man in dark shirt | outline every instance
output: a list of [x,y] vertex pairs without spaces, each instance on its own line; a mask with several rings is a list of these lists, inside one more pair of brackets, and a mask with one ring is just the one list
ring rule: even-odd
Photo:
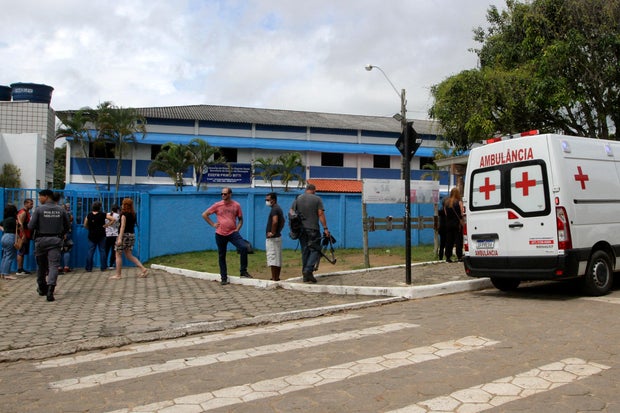
[[284,217],[282,209],[277,203],[277,195],[275,192],[271,192],[265,197],[266,206],[270,207],[270,211],[266,227],[266,252],[267,264],[271,270],[271,280],[276,281],[280,281],[280,277],[282,262],[282,243],[281,232],[284,225]]
[[304,282],[317,283],[313,272],[321,257],[321,236],[319,223],[323,228],[323,234],[327,237],[331,236],[328,229],[322,200],[319,196],[315,195],[316,187],[312,184],[307,184],[305,193],[296,198],[291,207],[289,214],[297,214],[302,215],[303,231],[299,239],[302,250],[302,273]]
[[35,231],[35,255],[37,263],[37,282],[38,286],[37,291],[41,296],[46,296],[48,301],[55,301],[54,292],[56,284],[64,234],[68,232],[70,225],[68,216],[64,208],[58,205],[53,201],[54,193],[50,189],[45,189],[39,192],[39,207],[35,209],[28,225],[29,229]]

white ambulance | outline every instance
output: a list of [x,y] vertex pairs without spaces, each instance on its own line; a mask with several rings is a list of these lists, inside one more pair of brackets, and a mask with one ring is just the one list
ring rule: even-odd
[[516,289],[523,280],[562,280],[581,277],[585,293],[592,295],[604,295],[610,291],[620,249],[620,142],[550,134],[545,134],[500,140],[471,150],[468,162],[464,198],[466,213],[466,224],[464,228],[464,262],[466,273],[473,277],[489,277],[496,288],[505,291]]

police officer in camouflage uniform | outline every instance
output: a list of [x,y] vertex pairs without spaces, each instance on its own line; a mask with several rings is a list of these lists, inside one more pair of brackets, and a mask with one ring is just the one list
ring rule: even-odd
[[65,209],[53,201],[54,193],[50,189],[45,189],[39,192],[39,207],[35,209],[28,225],[29,229],[33,230],[35,235],[35,254],[37,265],[37,282],[38,286],[37,291],[41,296],[46,296],[48,301],[55,301],[54,292],[56,284],[60,260],[64,234],[68,232],[70,227],[69,219]]

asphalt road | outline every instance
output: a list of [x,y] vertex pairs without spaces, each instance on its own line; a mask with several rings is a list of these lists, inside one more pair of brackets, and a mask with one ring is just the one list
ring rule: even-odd
[[598,299],[582,297],[574,284],[544,284],[536,283],[507,294],[492,289],[413,300],[339,312],[319,317],[273,324],[265,324],[97,351],[81,352],[63,357],[2,363],[0,374],[0,404],[2,412],[321,412],[476,412],[620,412],[620,339],[614,329],[620,301],[620,290]]

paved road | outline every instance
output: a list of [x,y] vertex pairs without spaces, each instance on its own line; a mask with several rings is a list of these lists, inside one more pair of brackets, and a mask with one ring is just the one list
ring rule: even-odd
[[509,295],[492,289],[398,302],[283,323],[248,326],[236,329],[99,351],[83,352],[67,357],[4,363],[0,376],[0,403],[3,412],[190,412],[208,411],[225,412],[379,412],[470,412],[474,411],[513,412],[620,412],[620,342],[614,328],[620,303],[620,291],[595,299],[582,297],[571,285],[534,284]]
[[[116,281],[107,279],[112,272],[74,272],[60,276],[55,302],[51,303],[36,294],[35,275],[21,276],[16,280],[0,282],[0,310],[4,316],[0,320],[0,361],[28,358],[42,358],[84,350],[111,347],[137,342],[176,337],[198,332],[216,331],[240,326],[310,317],[363,306],[379,305],[399,299],[417,287],[403,287],[404,268],[392,268],[369,272],[356,272],[320,278],[319,284],[309,285],[294,281],[277,283],[263,280],[251,280],[232,277],[230,286],[219,286],[219,275],[169,269],[173,272],[153,269],[147,279],[136,278],[134,269],[128,269],[126,278]],[[466,278],[461,265],[437,264],[416,268],[416,284],[438,283]],[[441,288],[435,292],[426,290],[417,294],[429,295],[454,291]]]

